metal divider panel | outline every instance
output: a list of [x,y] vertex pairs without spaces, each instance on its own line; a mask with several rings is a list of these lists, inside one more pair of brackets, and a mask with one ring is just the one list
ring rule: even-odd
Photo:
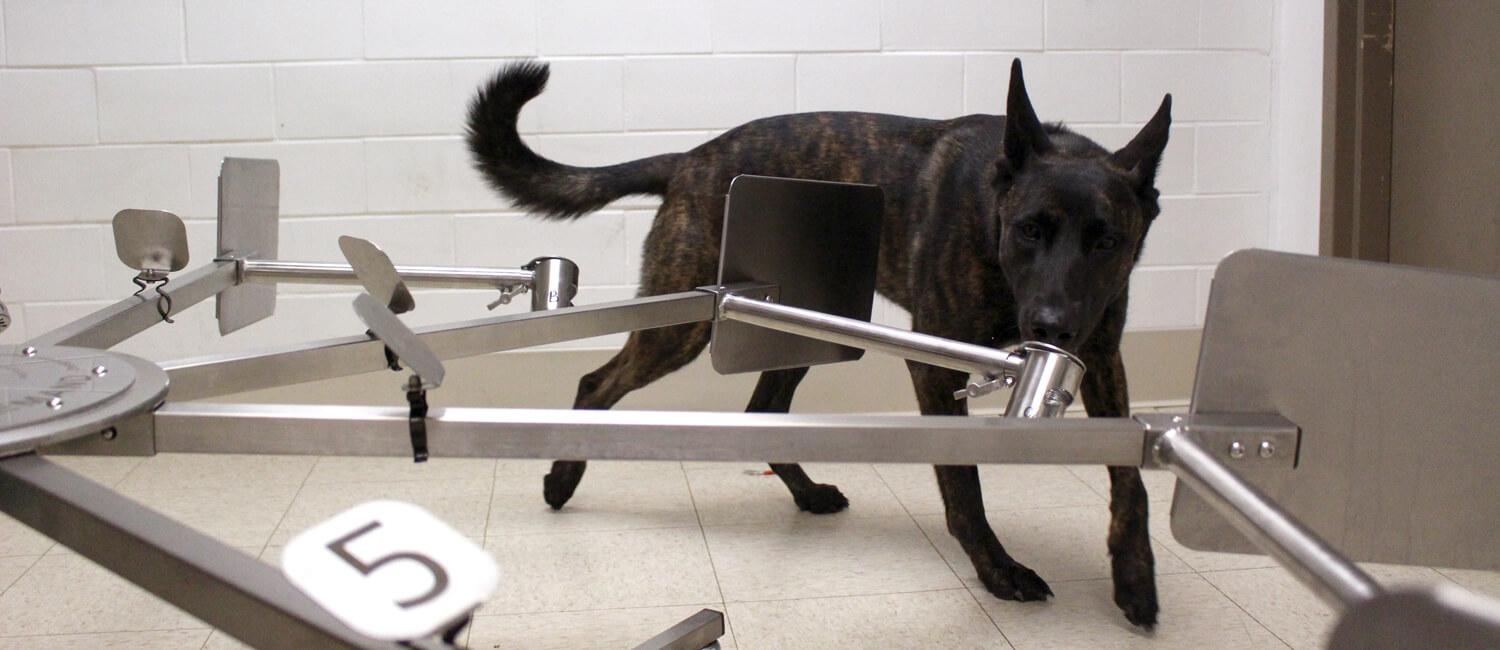
[[[779,285],[778,303],[868,322],[871,314],[883,208],[883,191],[877,186],[742,175],[732,180],[726,204],[719,281],[723,285],[754,281]],[[718,321],[714,323],[711,350],[713,367],[722,374],[764,371],[860,359],[863,350],[770,330],[743,323]]]
[[[279,180],[279,163],[275,160],[225,158],[222,164],[219,182],[218,255],[235,255],[249,259],[276,260],[278,256]],[[224,335],[274,315],[277,285],[241,283],[220,293],[217,299],[216,308],[220,334]]]
[[[1245,472],[1245,477],[1353,560],[1500,570],[1500,500],[1495,497],[1500,468],[1500,278],[1456,274],[1382,264],[1261,251],[1243,251],[1227,257],[1217,270],[1209,305],[1192,404],[1193,413],[1280,413],[1303,429],[1299,467],[1291,472]],[[1178,485],[1172,508],[1172,532],[1181,543],[1200,550],[1255,552],[1253,547],[1191,490]]]

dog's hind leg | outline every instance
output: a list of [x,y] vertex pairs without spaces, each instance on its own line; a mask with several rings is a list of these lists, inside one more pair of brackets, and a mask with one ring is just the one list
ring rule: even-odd
[[[968,555],[986,589],[1001,599],[1021,601],[1044,600],[1053,593],[1045,581],[1034,572],[1010,557],[987,521],[977,466],[935,466],[937,480],[944,505],[948,529]],[[914,362],[907,362],[916,388],[919,405],[924,415],[967,415],[966,401],[952,399],[954,391],[962,388],[968,379],[967,374]]]
[[[617,403],[628,393],[651,383],[689,363],[700,354],[709,341],[711,325],[707,322],[637,331],[630,335],[624,347],[607,364],[580,378],[574,409],[608,409]],[[586,469],[586,460],[558,460],[553,463],[550,473],[544,477],[544,499],[554,509],[560,509],[573,495]]]
[[[1111,523],[1108,536],[1108,547],[1111,557],[1115,601],[1131,623],[1150,629],[1156,624],[1159,607],[1154,577],[1154,558],[1148,531],[1148,497],[1138,468],[1110,466],[1108,470],[1111,481]],[[1126,415],[1128,410],[1128,395],[1123,364],[1117,345],[1111,351],[1096,355],[1085,352],[1083,359],[1088,368],[1083,380],[1082,394],[1089,417],[1118,417]]]
[[[787,464],[771,463],[770,467],[789,489],[799,509],[815,514],[825,514],[841,511],[848,506],[848,499],[833,485],[814,483],[798,463]],[[788,413],[796,388],[809,371],[807,367],[763,372],[747,407],[747,412]]]

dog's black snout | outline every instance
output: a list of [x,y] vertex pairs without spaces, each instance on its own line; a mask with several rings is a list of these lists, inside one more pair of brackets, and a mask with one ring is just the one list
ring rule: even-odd
[[1064,346],[1072,342],[1076,336],[1076,332],[1070,326],[1061,310],[1048,307],[1043,307],[1034,311],[1029,319],[1029,325],[1026,329],[1026,333],[1029,339]]

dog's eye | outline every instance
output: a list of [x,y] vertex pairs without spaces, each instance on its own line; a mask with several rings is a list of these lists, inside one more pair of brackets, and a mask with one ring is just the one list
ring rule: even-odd
[[1023,239],[1032,241],[1040,239],[1041,235],[1041,230],[1035,223],[1024,223],[1019,226],[1019,233]]
[[1106,236],[1099,239],[1096,244],[1096,248],[1100,250],[1112,250],[1116,248],[1119,243],[1118,239],[1112,236]]

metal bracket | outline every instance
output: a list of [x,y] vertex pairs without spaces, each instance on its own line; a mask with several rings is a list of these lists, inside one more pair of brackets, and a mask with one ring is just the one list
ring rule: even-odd
[[778,302],[780,295],[780,286],[775,284],[756,282],[742,282],[733,284],[698,287],[698,290],[714,294],[716,298],[714,313],[716,322],[724,320],[722,308],[723,297],[730,295],[751,299]]
[[1153,449],[1164,432],[1177,429],[1189,436],[1217,459],[1235,470],[1264,469],[1293,469],[1297,466],[1301,437],[1300,427],[1278,414],[1177,414],[1154,413],[1134,415],[1134,419],[1146,427],[1145,445],[1142,468],[1159,469],[1164,467],[1157,461]]

